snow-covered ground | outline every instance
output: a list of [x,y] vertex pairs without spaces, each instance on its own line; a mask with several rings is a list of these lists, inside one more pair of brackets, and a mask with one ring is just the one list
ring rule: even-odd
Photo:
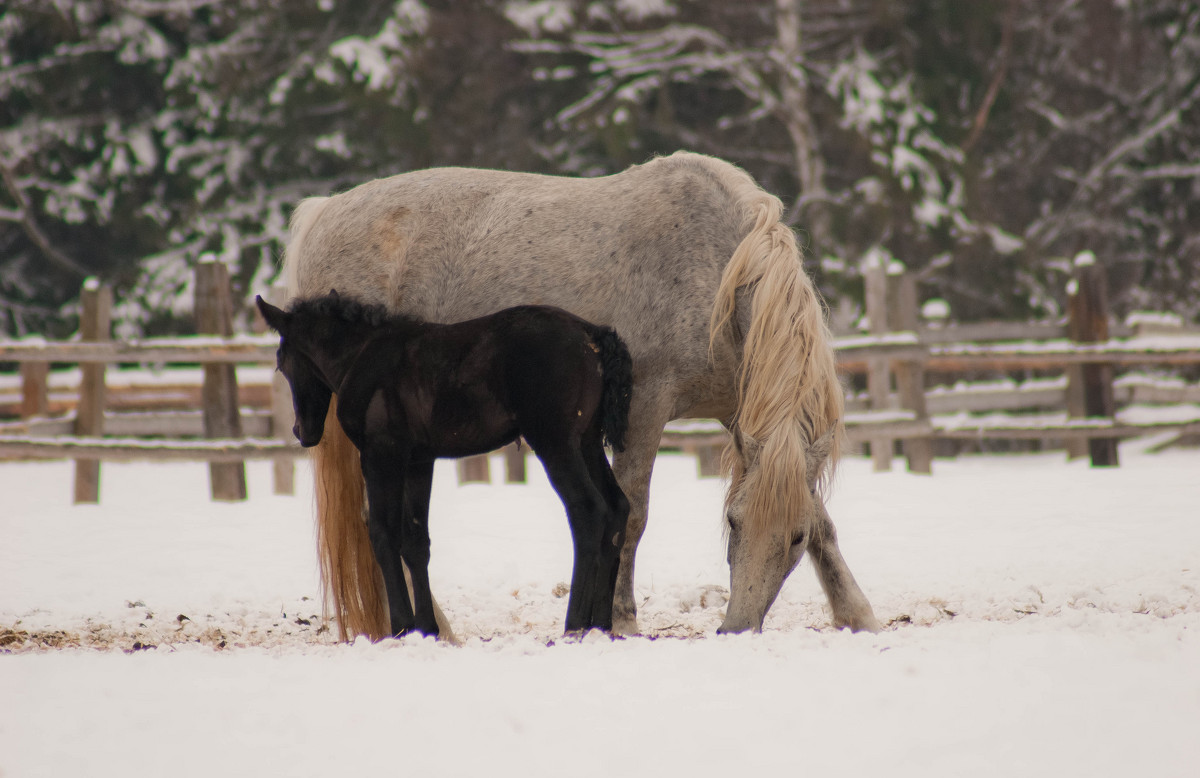
[[972,457],[936,462],[933,477],[873,472],[865,459],[844,462],[831,506],[846,557],[887,629],[876,636],[831,630],[822,593],[807,562],[791,577],[760,635],[717,636],[728,581],[719,523],[722,483],[696,479],[693,459],[663,454],[656,467],[650,525],[640,551],[637,584],[644,637],[614,641],[595,633],[574,642],[560,636],[572,554],[562,509],[532,459],[528,485],[456,486],[453,467],[439,465],[432,515],[434,590],[465,644],[458,648],[419,638],[338,646],[320,629],[307,466],[299,468],[297,497],[272,496],[268,464],[249,466],[251,499],[243,504],[210,503],[204,465],[104,464],[100,506],[71,506],[70,463],[0,463],[0,651],[0,734],[0,776],[211,775],[747,775],[775,768],[802,775],[972,776],[1197,776],[1200,762],[1200,451],[1146,454],[1137,442],[1123,445],[1121,468],[1100,471],[1057,454]]

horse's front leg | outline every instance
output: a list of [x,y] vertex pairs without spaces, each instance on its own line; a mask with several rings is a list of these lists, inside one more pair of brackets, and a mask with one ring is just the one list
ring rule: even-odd
[[414,605],[415,628],[426,635],[439,636],[439,629],[429,581],[428,568],[430,557],[430,538],[428,530],[428,518],[434,466],[433,460],[409,462],[405,472],[404,501],[400,549],[401,555],[408,568],[411,577]]
[[822,502],[817,500],[814,520],[808,543],[808,551],[813,562],[818,578],[830,604],[833,624],[838,628],[848,627],[853,631],[879,632],[881,626],[869,602],[854,578],[839,550],[836,529]]
[[405,580],[401,553],[405,463],[402,458],[364,450],[361,457],[363,474],[366,482],[368,502],[368,530],[376,561],[382,574],[387,595],[391,635],[399,636],[412,630],[415,625],[414,614]]

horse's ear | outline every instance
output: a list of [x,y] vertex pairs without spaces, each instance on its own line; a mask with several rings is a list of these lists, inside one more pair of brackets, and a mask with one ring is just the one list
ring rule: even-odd
[[331,288],[329,295],[330,299],[337,300],[341,298],[336,289]]
[[806,466],[810,490],[814,485],[816,480],[824,469],[826,463],[833,449],[837,426],[833,425],[816,441],[809,446],[805,453],[806,459]]
[[260,295],[256,295],[256,304],[263,318],[269,327],[282,334],[287,325],[288,315],[285,311],[266,302]]
[[836,425],[832,425],[820,438],[811,445],[808,454],[818,461],[823,462],[828,458],[831,452],[837,429]]

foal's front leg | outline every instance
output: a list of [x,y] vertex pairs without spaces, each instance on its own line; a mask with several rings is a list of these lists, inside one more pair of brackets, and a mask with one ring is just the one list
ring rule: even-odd
[[373,452],[363,451],[361,458],[362,468],[367,487],[369,536],[377,563],[381,571],[387,595],[391,635],[399,636],[412,630],[415,625],[414,613],[409,598],[401,561],[402,518],[404,501],[405,467],[403,460]]
[[428,517],[434,467],[434,460],[410,462],[405,472],[404,497],[400,550],[402,556],[409,569],[413,587],[415,627],[425,635],[440,635],[429,581],[428,568],[430,557],[430,539],[428,531]]

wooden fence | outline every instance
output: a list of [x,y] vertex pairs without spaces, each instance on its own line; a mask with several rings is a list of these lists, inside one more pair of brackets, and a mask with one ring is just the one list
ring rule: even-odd
[[[912,471],[929,473],[936,447],[983,441],[1037,441],[1046,446],[1063,445],[1071,456],[1090,455],[1094,465],[1117,465],[1116,440],[1161,431],[1177,436],[1200,434],[1200,386],[1185,379],[1200,363],[1200,335],[1163,316],[1120,327],[1110,324],[1104,306],[1104,283],[1098,265],[1079,266],[1068,321],[1050,324],[943,325],[919,317],[915,282],[908,276],[873,267],[867,274],[867,333],[836,339],[839,364],[850,386],[846,423],[850,443],[870,453],[877,469],[888,470],[898,450]],[[259,458],[274,460],[276,492],[291,493],[294,458],[305,452],[292,442],[290,397],[283,379],[274,373],[275,335],[232,335],[233,309],[224,265],[206,262],[196,270],[198,336],[121,342],[109,340],[112,293],[93,281],[85,284],[80,339],[68,342],[0,341],[0,362],[20,363],[20,386],[0,394],[0,430],[0,458],[72,458],[76,461],[75,500],[98,501],[100,461],[208,461],[213,499],[234,500],[245,498],[244,460]],[[696,454],[702,474],[715,474],[726,431],[715,421],[674,422],[664,433],[662,447]],[[459,460],[460,480],[489,481],[487,456]],[[524,480],[524,451],[511,446],[504,452],[509,480]],[[119,365],[200,365],[189,370],[135,371],[112,369]],[[1175,371],[1169,379],[1128,371],[1144,366]],[[79,365],[78,370],[49,370],[51,363]]]
[[[850,401],[847,425],[854,430],[857,413],[864,410],[873,420],[869,447],[877,470],[889,469],[898,439],[912,472],[930,472],[930,441],[1024,440],[1063,444],[1070,456],[1089,456],[1095,466],[1117,466],[1117,441],[1121,438],[1169,431],[1175,438],[1200,432],[1200,388],[1177,377],[1170,382],[1117,371],[1148,367],[1193,373],[1200,362],[1200,332],[1183,327],[1178,318],[1162,315],[1135,317],[1125,327],[1112,325],[1107,307],[1107,287],[1103,266],[1080,260],[1068,288],[1068,315],[1065,322],[1045,324],[991,323],[953,327],[919,320],[915,279],[893,268],[873,267],[866,270],[868,335],[837,340],[839,364],[849,375],[866,375],[866,394]],[[947,391],[937,381],[963,375],[990,376],[993,388],[999,375],[1007,390],[990,392],[990,407],[976,385]],[[896,414],[890,425],[880,414]],[[1033,391],[1018,390],[1027,382]],[[1119,414],[1118,398],[1126,408]],[[1047,382],[1046,373],[1059,376]]]

